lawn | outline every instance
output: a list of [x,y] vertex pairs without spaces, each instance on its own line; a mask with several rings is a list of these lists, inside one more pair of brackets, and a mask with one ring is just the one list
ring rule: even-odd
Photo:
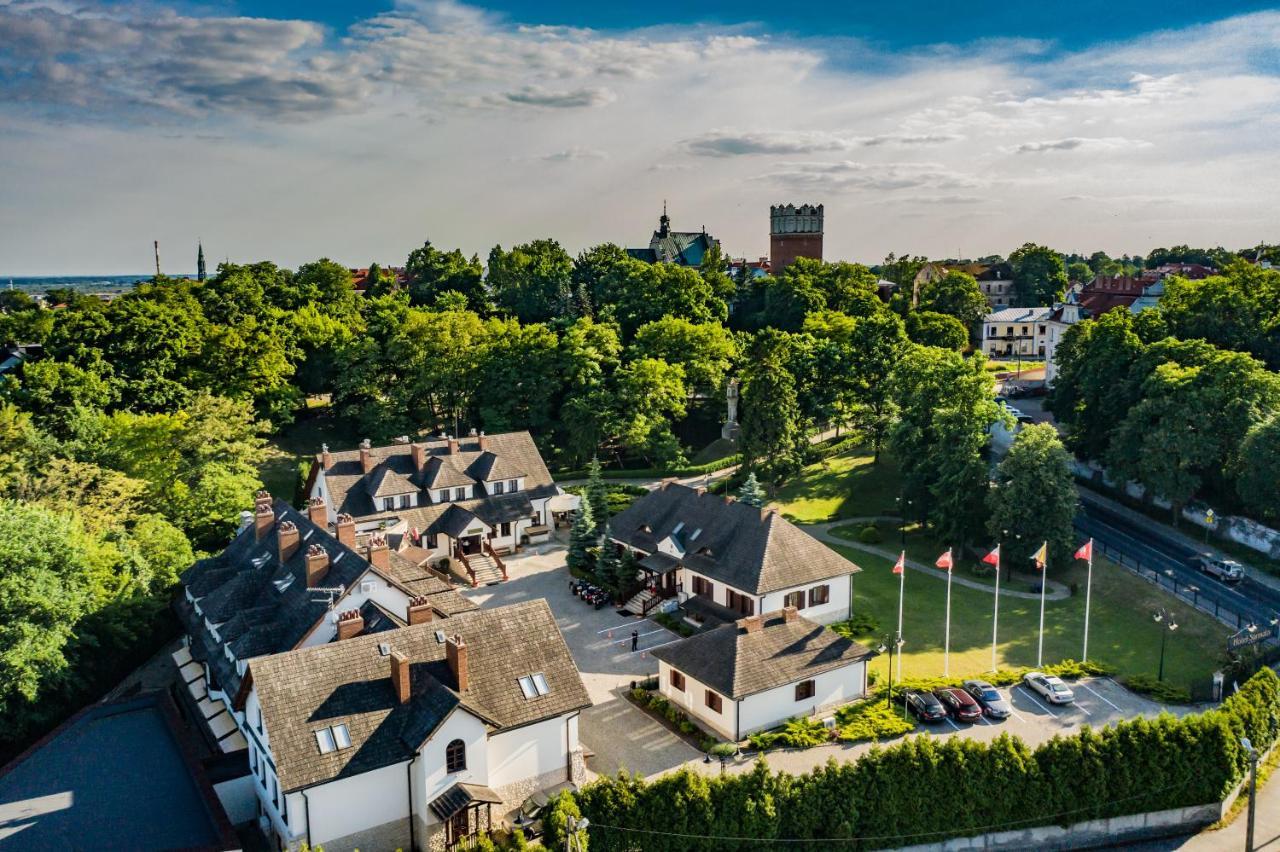
[[267,457],[259,468],[259,473],[267,490],[274,496],[293,502],[297,496],[299,462],[319,452],[322,444],[327,443],[334,450],[352,449],[356,446],[359,439],[348,424],[333,415],[331,409],[321,405],[315,405],[309,398],[307,409],[298,413],[298,418],[270,440],[267,447]]
[[[1196,680],[1202,685],[1223,661],[1227,628],[1107,561],[1095,563],[1090,636],[1090,660],[1112,667],[1119,676],[1157,673],[1162,629],[1151,618],[1158,607],[1172,608],[1179,628],[1170,635],[1166,649],[1165,680],[1186,689]],[[946,584],[940,571],[937,578],[909,570],[905,584],[903,676],[912,678],[942,675]],[[992,594],[953,584],[950,675],[959,676],[978,675],[991,669]],[[867,643],[878,643],[884,633],[897,627],[898,579],[891,571],[891,561],[847,548],[835,548],[864,569],[853,578],[853,611],[871,615],[878,623],[878,630],[860,638]],[[1067,584],[1079,583],[1080,595],[1045,605],[1044,664],[1080,658],[1082,650],[1085,565],[1081,564],[1051,572],[1051,577]],[[1000,598],[1000,634],[996,652],[1001,666],[1036,666],[1039,600]],[[873,665],[883,667],[888,661],[877,660]]]
[[814,523],[853,517],[895,514],[898,476],[896,467],[884,452],[878,465],[873,463],[870,450],[861,449],[837,455],[808,466],[778,491],[772,504],[785,516],[798,523]]

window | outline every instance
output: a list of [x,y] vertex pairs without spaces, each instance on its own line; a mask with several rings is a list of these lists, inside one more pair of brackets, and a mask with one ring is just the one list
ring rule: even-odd
[[830,597],[830,589],[828,585],[815,586],[809,590],[809,606],[817,606],[829,603]]
[[400,508],[408,508],[412,506],[412,495],[408,494],[400,496]]
[[797,683],[795,689],[795,701],[801,701],[813,698],[816,692],[816,681],[811,679]]
[[505,537],[510,536],[511,532],[511,522],[504,522],[500,524],[499,535]]
[[429,533],[426,538],[428,549],[435,549],[438,545],[437,533]]
[[805,591],[789,592],[784,598],[784,607],[794,607],[798,610],[804,608],[805,604]]
[[504,493],[505,489],[505,483],[502,481],[498,481],[493,484],[493,494],[500,495]]
[[446,748],[446,771],[449,773],[454,773],[462,771],[466,769],[466,750],[465,743],[460,739],[455,739],[448,744]]
[[395,501],[393,497],[389,497],[384,499],[384,510],[390,510],[394,509],[394,503]]
[[686,680],[684,676],[681,672],[671,669],[669,672],[669,682],[672,688],[682,692],[686,690]]
[[333,736],[337,749],[343,749],[351,746],[351,742],[347,728],[344,723],[332,727]]
[[520,677],[518,681],[525,699],[530,699],[548,694],[549,692],[549,686],[543,673],[540,672],[529,675]]
[[539,672],[532,675],[533,683],[536,690],[539,695],[545,695],[549,693],[549,686],[543,673]]
[[455,501],[462,501],[466,499],[466,488],[456,488],[455,491]]
[[722,713],[722,699],[720,695],[710,690],[705,690],[705,706],[717,713]]
[[694,594],[714,598],[714,588],[712,583],[705,578],[694,575],[692,585]]
[[754,615],[755,603],[753,598],[739,593],[731,589],[726,589],[726,600],[727,606],[745,616]]
[[330,728],[324,728],[315,732],[316,740],[321,754],[326,754],[335,750],[335,742]]
[[511,493],[515,493],[519,490],[518,485],[518,480],[514,479],[508,482],[508,491]]

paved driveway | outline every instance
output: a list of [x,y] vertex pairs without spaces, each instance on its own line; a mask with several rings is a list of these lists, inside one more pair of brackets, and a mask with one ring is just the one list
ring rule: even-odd
[[[649,619],[620,614],[612,607],[597,609],[570,593],[571,578],[565,563],[566,548],[560,543],[544,545],[507,560],[509,581],[497,585],[463,590],[463,594],[483,607],[500,606],[540,598],[547,599],[595,704],[580,717],[580,740],[595,756],[587,760],[588,769],[593,773],[611,774],[622,768],[648,775],[658,774],[700,757],[700,753],[621,697],[632,682],[657,673],[658,666],[648,649],[680,638]],[[631,651],[631,631],[637,632],[637,651]]]

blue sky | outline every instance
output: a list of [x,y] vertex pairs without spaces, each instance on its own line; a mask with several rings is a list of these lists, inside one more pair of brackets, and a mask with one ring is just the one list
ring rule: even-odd
[[1273,213],[1280,183],[1280,11],[1255,3],[950,3],[807,5],[757,1],[611,5],[562,0],[477,6],[454,0],[399,0],[364,6],[279,0],[0,0],[0,275],[135,272],[149,267],[152,239],[160,239],[163,257],[192,257],[199,236],[211,258],[270,259],[291,266],[325,255],[349,264],[398,263],[422,240],[472,253],[550,235],[574,252],[599,242],[645,245],[665,198],[677,229],[707,228],[734,257],[766,252],[768,206],[789,201],[826,204],[827,257],[875,263],[891,251],[936,256],[1006,254],[1028,240],[1067,250],[1136,253],[1175,243],[1242,245],[1279,241]]

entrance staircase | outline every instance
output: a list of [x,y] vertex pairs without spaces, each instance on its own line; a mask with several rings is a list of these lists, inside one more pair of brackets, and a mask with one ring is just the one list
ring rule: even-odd
[[660,599],[658,595],[646,588],[643,588],[623,605],[622,610],[638,616],[644,616],[655,607]]
[[473,586],[492,585],[500,583],[505,579],[501,565],[492,556],[482,553],[467,555],[466,561],[473,578]]

